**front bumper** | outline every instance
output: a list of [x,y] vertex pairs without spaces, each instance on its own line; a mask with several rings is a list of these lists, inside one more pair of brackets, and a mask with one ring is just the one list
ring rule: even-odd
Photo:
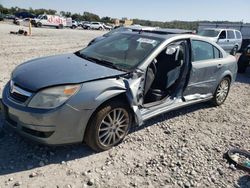
[[40,143],[50,145],[58,145],[69,144],[73,143],[82,142],[86,126],[90,117],[92,113],[92,110],[79,110],[73,107],[66,103],[58,108],[50,110],[46,110],[36,109],[30,108],[24,105],[20,105],[13,101],[9,95],[9,82],[4,88],[2,101],[3,107],[2,111],[6,124],[8,125],[20,134],[28,138]]

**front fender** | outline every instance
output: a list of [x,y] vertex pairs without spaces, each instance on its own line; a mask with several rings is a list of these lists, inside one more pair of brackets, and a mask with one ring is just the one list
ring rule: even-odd
[[82,110],[94,110],[104,102],[108,100],[113,97],[126,92],[126,89],[122,80],[114,78],[109,78],[111,79],[106,79],[94,81],[83,83],[81,88],[79,92],[74,96],[72,97],[68,103],[70,105],[77,109]]
[[121,94],[126,94],[127,100],[123,102],[129,103],[128,104],[134,113],[137,124],[142,124],[142,119],[137,105],[135,104],[133,99],[134,97],[129,89],[126,85],[126,81],[122,79],[110,78],[112,79],[107,79],[83,83],[81,90],[74,96],[68,102],[69,105],[79,110],[88,110],[92,111],[92,113],[101,105],[105,102]]

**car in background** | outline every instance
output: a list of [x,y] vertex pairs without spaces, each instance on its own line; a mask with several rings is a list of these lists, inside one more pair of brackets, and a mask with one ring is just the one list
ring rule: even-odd
[[28,12],[19,12],[15,14],[15,17],[21,19],[30,18],[34,18],[37,16]]
[[238,72],[241,73],[245,73],[247,69],[247,68],[250,64],[250,45],[248,45],[242,52],[242,53],[238,61]]
[[207,29],[203,29],[199,31],[198,30],[198,35],[202,36],[207,37],[218,44],[219,45],[226,51],[229,53],[233,54],[231,55],[236,55],[237,51],[241,48],[242,42],[242,35],[240,31],[232,29],[227,29],[213,28],[209,28]]
[[48,27],[55,27],[59,29],[62,29],[64,27],[72,27],[72,18],[68,17],[64,17],[57,15],[53,15],[44,14],[40,15],[36,18],[32,19],[32,21],[31,21],[34,26],[39,27],[47,26]]
[[19,19],[21,18],[16,18],[13,22],[14,24],[19,25],[28,25],[31,19],[29,18]]
[[0,21],[4,21],[5,17],[5,15],[4,14],[0,14]]
[[112,30],[113,26],[103,23],[102,24],[105,30]]
[[83,28],[84,29],[88,29],[90,22],[86,21],[83,21],[79,22],[78,26]]
[[102,23],[98,22],[92,22],[88,25],[87,29],[98,30],[104,30],[105,28]]
[[78,26],[78,22],[74,20],[72,20],[72,24],[71,28],[74,29],[76,29]]
[[43,144],[56,145],[84,142],[97,152],[107,150],[122,142],[132,126],[139,126],[149,119],[164,113],[194,104],[209,101],[218,106],[223,104],[228,95],[231,85],[235,80],[237,73],[237,65],[235,57],[231,56],[215,43],[206,38],[191,34],[169,32],[158,30],[153,31],[125,32],[112,35],[94,44],[74,53],[38,58],[17,66],[11,74],[11,78],[4,88],[2,101],[5,123],[20,134]]
[[10,14],[6,14],[4,17],[4,19],[11,20],[13,20],[17,17],[14,15]]

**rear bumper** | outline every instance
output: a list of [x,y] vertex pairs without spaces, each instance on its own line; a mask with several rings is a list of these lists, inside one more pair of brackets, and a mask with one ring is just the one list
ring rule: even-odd
[[19,105],[14,102],[10,99],[8,94],[9,88],[9,84],[7,84],[3,92],[3,96],[2,103],[3,108],[2,111],[4,119],[7,125],[8,125],[17,132],[22,135],[37,142],[48,145],[58,145],[69,144],[73,143],[82,142],[86,126],[91,115],[93,111],[89,110],[79,110],[74,108],[67,104],[67,103],[55,109],[49,110],[43,110],[30,108],[26,106]]

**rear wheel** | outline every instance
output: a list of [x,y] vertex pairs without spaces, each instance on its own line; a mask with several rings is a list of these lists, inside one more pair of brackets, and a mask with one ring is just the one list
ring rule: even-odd
[[230,89],[230,83],[231,83],[229,78],[227,77],[225,77],[219,84],[214,94],[212,101],[215,106],[221,106],[219,105],[223,104],[227,97]]
[[40,22],[39,22],[35,25],[38,27],[42,27],[42,23]]
[[60,24],[56,27],[59,29],[63,29],[63,25],[61,24]]
[[231,53],[230,54],[234,56],[235,56],[238,50],[238,47],[236,45],[231,51]]
[[94,115],[91,119],[89,123],[85,133],[84,140],[92,149],[98,152],[107,150],[120,143],[124,139],[128,132],[131,125],[132,119],[130,111],[128,107],[124,104],[117,101],[113,101],[101,107]]

